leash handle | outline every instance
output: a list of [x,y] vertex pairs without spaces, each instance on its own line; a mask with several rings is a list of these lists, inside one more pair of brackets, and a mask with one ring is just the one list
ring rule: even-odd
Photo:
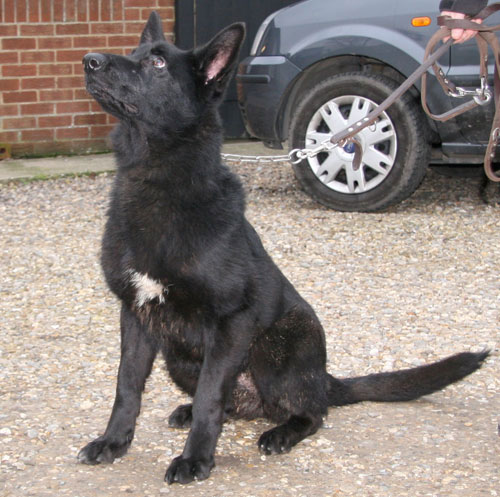
[[[438,23],[441,27],[437,34],[429,41],[426,51],[432,51],[437,41],[451,35],[451,30],[456,28],[477,31],[475,38],[478,46],[479,55],[480,75],[482,83],[483,93],[482,98],[474,97],[471,101],[444,114],[437,116],[430,113],[426,103],[426,74],[422,76],[422,104],[425,111],[432,119],[444,121],[473,108],[478,105],[484,105],[490,99],[485,97],[484,89],[488,78],[487,64],[488,60],[488,45],[492,50],[495,61],[494,79],[495,83],[495,112],[484,160],[484,168],[486,176],[492,181],[500,183],[500,173],[495,172],[493,168],[493,161],[500,136],[500,43],[494,32],[500,31],[500,24],[492,26],[477,23],[467,19],[452,19],[446,16],[438,16]],[[433,66],[434,73],[446,93],[451,94],[453,86],[445,77],[440,68]],[[500,11],[500,3],[496,3],[487,6],[473,18],[484,20],[494,13]]]

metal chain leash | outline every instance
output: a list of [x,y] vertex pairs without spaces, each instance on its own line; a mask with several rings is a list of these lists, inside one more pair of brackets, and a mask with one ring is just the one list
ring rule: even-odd
[[234,154],[228,154],[222,153],[221,156],[224,161],[229,162],[256,163],[275,163],[287,161],[291,162],[293,164],[297,164],[303,160],[314,157],[322,152],[327,152],[338,146],[342,146],[342,143],[332,143],[329,138],[321,143],[318,147],[311,149],[293,149],[286,155],[279,155],[273,156],[269,155],[259,156],[242,155]]

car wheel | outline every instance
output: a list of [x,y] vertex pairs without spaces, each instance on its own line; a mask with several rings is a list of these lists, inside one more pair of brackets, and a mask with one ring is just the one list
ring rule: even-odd
[[[384,112],[373,125],[361,131],[356,137],[362,143],[363,153],[361,166],[356,172],[353,167],[354,148],[351,143],[303,160],[293,166],[296,177],[305,191],[314,199],[331,208],[342,211],[359,211],[370,212],[382,210],[407,198],[415,191],[424,177],[429,158],[430,148],[427,138],[426,124],[419,104],[407,93]],[[337,75],[321,82],[299,98],[301,102],[293,116],[289,136],[290,149],[313,149],[336,133],[364,117],[397,88],[397,84],[387,77],[371,74],[348,73]]]

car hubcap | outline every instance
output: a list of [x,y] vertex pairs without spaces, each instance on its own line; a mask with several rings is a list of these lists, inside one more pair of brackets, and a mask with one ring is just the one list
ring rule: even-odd
[[[397,136],[393,123],[385,111],[372,126],[366,128],[356,135],[362,147],[363,152],[361,166],[356,172],[353,168],[354,146],[351,142],[343,147],[337,147],[327,152],[323,152],[314,157],[307,159],[311,168],[316,176],[329,188],[340,193],[349,194],[358,194],[366,192],[376,187],[386,179],[394,164],[397,151]],[[305,144],[306,148],[314,148],[332,136],[350,125],[367,116],[377,106],[374,102],[364,97],[353,95],[346,95],[332,99],[319,108],[313,116],[307,128]]]

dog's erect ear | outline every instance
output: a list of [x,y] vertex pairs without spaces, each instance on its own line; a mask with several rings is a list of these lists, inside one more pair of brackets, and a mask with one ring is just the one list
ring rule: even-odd
[[220,95],[224,90],[232,75],[232,71],[237,63],[240,48],[245,36],[245,25],[242,23],[234,23],[220,32],[208,43],[194,52],[197,66],[197,71],[202,84],[214,92],[214,96]]
[[141,35],[140,44],[157,42],[160,41],[165,41],[161,19],[159,15],[156,11],[152,11],[147,22],[145,27]]

